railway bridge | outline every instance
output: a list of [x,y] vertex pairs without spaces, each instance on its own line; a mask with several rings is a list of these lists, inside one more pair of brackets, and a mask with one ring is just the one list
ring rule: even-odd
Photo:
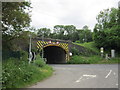
[[[78,51],[79,50],[80,53],[83,53],[87,51],[85,47],[84,49],[84,47],[72,44],[72,42],[70,41],[55,39],[48,38],[44,38],[44,40],[43,40],[40,38],[36,38],[38,37],[32,39],[32,48],[35,47],[36,47],[37,50],[40,54],[43,50],[43,57],[46,58],[48,64],[60,64],[68,62],[70,58],[71,49],[75,47]],[[89,51],[90,53],[92,52],[90,51]]]

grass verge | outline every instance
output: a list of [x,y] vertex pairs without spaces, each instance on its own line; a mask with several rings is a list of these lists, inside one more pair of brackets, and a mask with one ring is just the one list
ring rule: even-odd
[[29,63],[25,60],[21,60],[13,58],[11,58],[8,60],[3,62],[2,69],[2,89],[13,88],[23,88],[29,86],[27,85],[31,85],[48,77],[52,75],[53,70],[52,67],[51,67],[47,65],[42,61],[40,61],[41,59],[34,61],[38,63],[37,64],[35,63],[27,64]]
[[120,58],[115,58],[107,60],[103,58],[101,58],[101,57],[96,55],[94,56],[90,56],[88,57],[84,56],[80,56],[74,55],[76,56],[72,56],[70,60],[71,61],[66,62],[69,64],[116,64],[120,63]]

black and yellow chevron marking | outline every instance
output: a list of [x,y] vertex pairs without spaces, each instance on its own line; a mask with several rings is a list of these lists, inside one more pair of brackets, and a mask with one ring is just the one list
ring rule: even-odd
[[38,41],[37,44],[37,48],[41,50],[42,48],[48,44],[48,42],[44,41]]
[[43,48],[49,46],[57,46],[61,47],[66,51],[68,51],[68,44],[66,43],[62,43],[56,44],[56,42],[53,42],[49,44],[48,42],[44,41],[38,41],[37,44],[37,48],[41,50]]
[[46,41],[37,41],[37,46],[38,50],[42,50],[44,48],[48,46],[57,46],[63,48],[66,52],[67,56],[66,57],[67,62],[69,59],[69,51],[68,44],[66,43],[59,43],[57,44],[56,42],[52,42],[50,43]]

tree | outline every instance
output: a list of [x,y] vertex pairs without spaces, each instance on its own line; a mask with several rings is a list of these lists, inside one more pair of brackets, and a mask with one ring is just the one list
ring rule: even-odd
[[19,33],[25,29],[26,26],[27,28],[30,24],[30,20],[31,21],[29,13],[25,11],[26,9],[29,10],[30,8],[30,3],[26,2],[11,2],[13,3],[9,2],[3,2],[2,5],[2,31],[4,36],[4,34],[8,34],[12,36],[13,36]]
[[5,48],[10,49],[12,47],[12,43],[11,41],[15,38],[19,37],[19,36],[22,32],[23,31],[28,27],[29,27],[31,19],[30,18],[29,12],[26,12],[31,10],[28,10],[32,7],[30,7],[30,3],[26,2],[3,2],[2,5],[2,22],[1,20],[2,26],[2,36],[3,40],[2,38],[3,46],[4,50]]
[[99,22],[95,25],[94,32],[94,39],[98,47],[103,47],[107,49],[114,49],[119,50],[120,48],[120,31],[119,16],[119,9],[113,8],[109,9],[108,9],[101,11],[97,17],[97,22]]
[[79,39],[79,42],[84,43],[85,42],[89,42],[93,41],[92,37],[92,33],[88,26],[86,24],[85,27],[84,25],[82,29],[78,29],[77,32],[79,37],[78,41]]
[[37,37],[42,37],[43,34],[45,38],[48,38],[51,32],[51,30],[47,28],[41,28],[39,29],[38,30],[37,35],[39,36]]
[[85,25],[82,30],[83,30],[83,36],[84,42],[91,42],[92,40],[92,33],[88,26],[86,25]]
[[65,28],[66,34],[69,35],[73,34],[76,30],[76,27],[73,25],[66,25]]

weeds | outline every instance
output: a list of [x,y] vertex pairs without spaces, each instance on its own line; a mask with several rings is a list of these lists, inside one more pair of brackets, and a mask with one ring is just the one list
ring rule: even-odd
[[13,58],[12,58],[8,60],[3,62],[2,71],[2,87],[3,89],[10,88],[22,88],[28,86],[26,85],[30,85],[44,79],[45,78],[51,75],[52,75],[52,71],[53,71],[51,67],[46,65],[45,62],[43,65],[43,62],[38,62],[38,61],[34,64],[35,63],[31,64],[27,64],[29,63],[25,60],[21,60]]
[[79,56],[75,55],[77,56],[72,56],[70,60],[71,61],[66,62],[69,64],[113,64],[120,63],[120,58],[112,58],[108,60],[105,59],[100,57],[101,56],[94,55],[96,56],[91,56],[87,57],[83,56]]

